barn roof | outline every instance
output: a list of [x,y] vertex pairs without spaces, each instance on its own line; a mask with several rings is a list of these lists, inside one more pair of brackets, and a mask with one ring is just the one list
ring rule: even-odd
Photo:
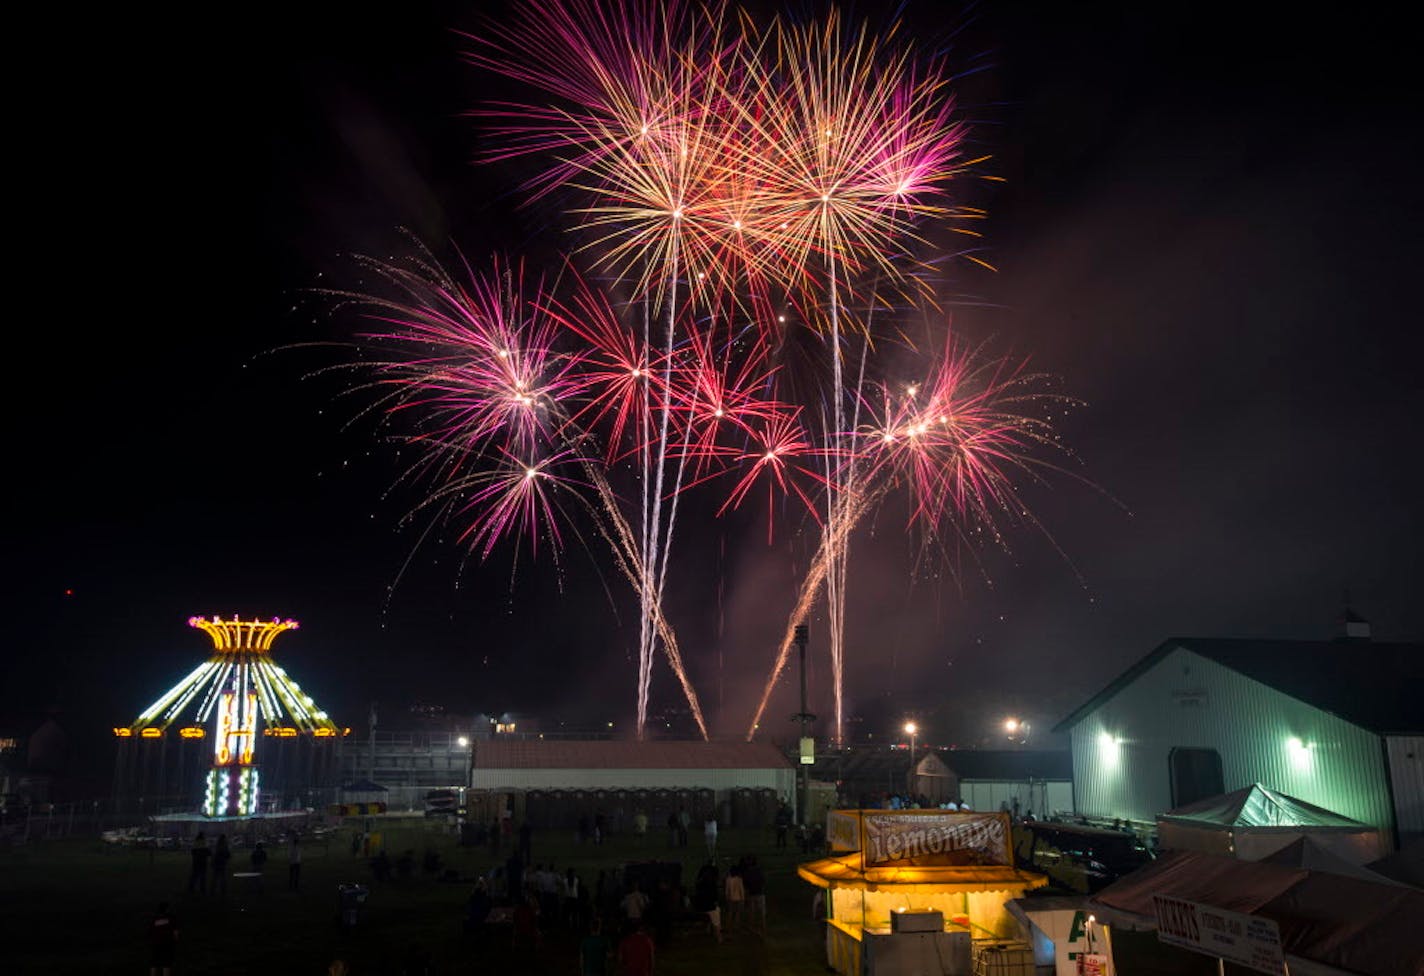
[[1240,861],[1234,858],[1197,852],[1178,851],[1169,853],[1095,894],[1089,903],[1103,916],[1102,908],[1128,916],[1129,928],[1155,927],[1154,897],[1169,892],[1175,897],[1275,921],[1283,950],[1288,954],[1338,969],[1370,976],[1418,972],[1418,921],[1424,914],[1424,893],[1404,886],[1379,883],[1272,863]]
[[515,740],[495,740],[477,742],[474,749],[474,769],[757,769],[786,768],[791,765],[778,748],[768,743],[680,741],[584,740],[543,739]]
[[1424,687],[1424,643],[1385,643],[1363,640],[1306,641],[1237,639],[1170,638],[1120,675],[1055,727],[1054,732],[1067,731],[1178,648],[1186,649],[1296,699],[1377,734],[1424,733],[1424,709],[1419,690]]

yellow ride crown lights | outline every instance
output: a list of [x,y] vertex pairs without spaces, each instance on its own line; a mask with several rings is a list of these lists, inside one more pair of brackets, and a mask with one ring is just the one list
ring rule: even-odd
[[277,636],[286,631],[300,628],[296,620],[275,618],[270,621],[253,620],[244,621],[235,615],[231,620],[225,620],[215,615],[211,619],[195,616],[188,619],[189,625],[207,633],[219,653],[248,653],[267,654]]

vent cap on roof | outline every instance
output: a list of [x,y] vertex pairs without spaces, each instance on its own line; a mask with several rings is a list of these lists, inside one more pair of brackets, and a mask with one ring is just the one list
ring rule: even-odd
[[1371,629],[1369,621],[1347,605],[1342,616],[1342,638],[1346,640],[1371,640]]

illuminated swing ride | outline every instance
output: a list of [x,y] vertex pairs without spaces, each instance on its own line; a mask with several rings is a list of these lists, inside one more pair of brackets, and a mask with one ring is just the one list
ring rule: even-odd
[[256,758],[258,735],[282,739],[308,735],[315,739],[335,738],[344,734],[269,654],[278,635],[299,627],[295,619],[244,620],[235,615],[231,619],[191,617],[188,624],[207,633],[213,643],[213,654],[140,714],[132,725],[114,728],[116,738],[162,739],[170,728],[187,714],[190,724],[178,726],[178,736],[183,740],[204,739],[209,734],[205,724],[213,720],[211,764],[205,775],[201,812],[208,817],[251,817],[259,808],[259,771]]

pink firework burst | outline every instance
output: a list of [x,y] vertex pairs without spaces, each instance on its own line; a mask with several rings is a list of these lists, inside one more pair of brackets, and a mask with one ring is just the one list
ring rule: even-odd
[[937,363],[923,379],[894,386],[881,385],[865,408],[876,420],[857,431],[857,454],[870,482],[880,478],[906,489],[911,500],[910,519],[937,536],[950,520],[962,527],[975,523],[993,528],[1002,514],[1019,512],[1015,475],[1033,477],[1050,464],[1041,456],[1044,448],[1062,450],[1053,427],[1044,414],[1073,400],[1041,390],[1042,374],[1027,373],[1025,362],[986,357],[949,339]]

